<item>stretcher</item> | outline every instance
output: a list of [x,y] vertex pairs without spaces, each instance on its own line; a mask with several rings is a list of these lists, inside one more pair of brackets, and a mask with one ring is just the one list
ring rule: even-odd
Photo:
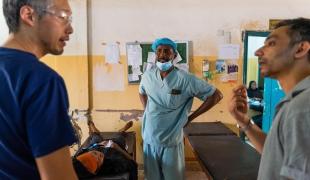
[[[127,146],[127,152],[132,156],[135,161],[136,159],[136,136],[135,132],[126,132],[121,134],[124,135]],[[129,172],[126,172],[126,173],[109,176],[104,175],[104,176],[97,175],[96,177],[89,178],[89,180],[129,180]],[[100,132],[100,134],[104,139],[105,140],[109,140],[114,138],[120,135],[120,132]],[[89,147],[90,143],[90,138],[89,136],[77,151],[75,154],[75,155],[80,153],[83,149],[84,148]]]

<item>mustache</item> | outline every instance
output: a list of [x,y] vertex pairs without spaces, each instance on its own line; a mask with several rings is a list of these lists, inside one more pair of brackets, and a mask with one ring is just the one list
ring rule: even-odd
[[264,64],[265,62],[265,60],[264,59],[260,57],[259,59],[258,57],[258,64]]
[[167,62],[172,60],[168,58],[159,58],[157,59],[156,60],[156,61],[161,62]]

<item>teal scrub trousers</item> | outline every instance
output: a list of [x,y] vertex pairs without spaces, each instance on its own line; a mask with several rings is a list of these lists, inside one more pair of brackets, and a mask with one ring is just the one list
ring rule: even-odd
[[144,157],[144,169],[145,179],[150,180],[184,180],[185,178],[184,174],[185,172],[184,146],[183,142],[182,142],[177,145],[168,147],[160,146],[155,146],[148,144],[144,143],[143,147]]

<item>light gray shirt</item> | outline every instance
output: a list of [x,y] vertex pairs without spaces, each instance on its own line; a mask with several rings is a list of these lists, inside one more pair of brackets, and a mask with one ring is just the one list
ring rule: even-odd
[[265,142],[260,165],[258,179],[261,180],[274,180],[287,179],[310,180],[310,75],[296,85],[292,91],[278,104],[273,124]]

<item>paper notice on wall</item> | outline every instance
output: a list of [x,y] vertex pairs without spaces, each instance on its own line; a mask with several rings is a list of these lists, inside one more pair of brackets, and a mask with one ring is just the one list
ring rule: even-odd
[[135,74],[128,74],[128,80],[129,82],[138,81],[139,80],[139,76]]
[[177,53],[177,57],[175,58],[173,62],[174,62],[174,64],[178,63],[178,62],[182,61],[182,58],[178,52]]
[[127,47],[127,53],[128,65],[136,66],[138,65],[142,65],[142,49],[139,44],[129,44],[125,47]]
[[95,65],[93,72],[93,82],[95,91],[101,92],[104,91],[124,91],[125,87],[124,82],[124,68],[122,64],[107,64],[99,63]]
[[227,65],[225,61],[223,60],[217,60],[216,63],[216,73],[219,74],[225,74],[226,73],[227,75]]
[[228,82],[229,78],[230,77],[226,74],[222,74],[220,77],[220,81],[223,82]]
[[147,62],[154,63],[155,63],[156,58],[156,54],[153,52],[148,52]]
[[155,63],[149,62],[145,62],[143,65],[143,72],[144,72],[153,68],[156,67]]
[[137,65],[133,66],[132,67],[132,74],[138,75],[142,75],[142,73],[140,69],[140,66],[135,66]]
[[232,61],[227,65],[228,81],[233,82],[237,82],[238,78],[238,65],[236,61]]
[[237,82],[238,78],[238,73],[236,72],[232,73],[231,73],[227,75],[228,77],[228,81],[231,82]]
[[218,58],[221,59],[227,60],[228,59],[232,60],[232,59],[236,60],[239,59],[240,45],[236,44],[221,44],[223,45],[219,45],[219,47]]
[[119,63],[120,59],[120,53],[119,44],[117,43],[108,43],[107,45],[106,43],[105,52],[105,59],[106,63],[112,64],[116,64]]

